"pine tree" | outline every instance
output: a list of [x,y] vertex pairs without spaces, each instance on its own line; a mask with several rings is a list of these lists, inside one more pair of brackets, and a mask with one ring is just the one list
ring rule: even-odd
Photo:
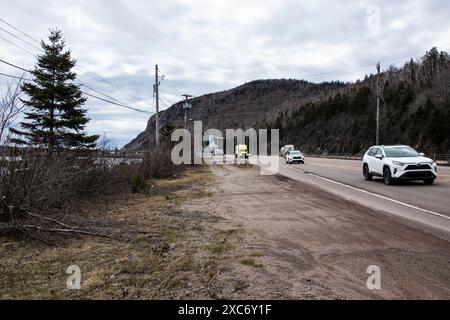
[[89,148],[94,147],[98,136],[89,136],[85,134],[84,129],[89,120],[86,116],[87,110],[82,108],[87,99],[83,96],[80,87],[73,82],[76,78],[76,74],[72,70],[76,64],[76,60],[72,59],[70,50],[64,51],[65,43],[60,30],[50,30],[49,43],[40,42],[44,53],[38,57],[35,69],[31,72],[34,78],[32,83],[28,82],[23,84],[22,91],[28,96],[29,100],[21,100],[28,110],[25,114],[25,121],[21,123],[21,130],[11,129],[13,133],[19,136],[14,142],[21,144],[43,147],[47,147],[50,154],[56,151],[71,148]]

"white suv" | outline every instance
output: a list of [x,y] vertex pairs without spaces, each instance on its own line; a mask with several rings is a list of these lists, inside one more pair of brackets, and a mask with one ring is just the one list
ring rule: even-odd
[[372,176],[378,176],[383,178],[385,184],[390,185],[397,180],[421,180],[428,185],[432,185],[437,177],[437,165],[432,159],[426,158],[424,154],[420,153],[408,146],[375,146],[370,148],[363,158],[363,175],[366,180],[372,180]]

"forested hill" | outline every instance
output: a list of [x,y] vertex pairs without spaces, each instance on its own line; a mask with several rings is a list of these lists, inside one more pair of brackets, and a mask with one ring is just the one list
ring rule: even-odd
[[[434,48],[419,61],[411,61],[400,69],[392,67],[381,75],[381,83],[383,88],[382,93],[380,123],[380,139],[382,144],[408,144],[428,153],[450,153],[450,59],[447,53],[438,51]],[[275,121],[268,125],[280,128],[283,141],[296,144],[307,152],[322,153],[359,154],[375,143],[376,137],[376,76],[369,76],[364,81],[348,86],[347,92],[334,94],[324,101],[308,103],[290,112],[281,112]]]
[[[194,99],[192,103],[194,107],[189,116],[196,120],[203,120],[206,128],[280,128],[282,143],[294,144],[307,153],[337,153],[356,154],[362,152],[375,143],[376,91],[377,76],[372,75],[354,83],[335,82],[318,84],[294,80],[261,80],[252,82],[231,90],[207,95]],[[433,48],[417,61],[411,60],[401,68],[391,67],[382,73],[380,81],[382,86],[381,115],[381,143],[386,144],[408,144],[428,153],[450,153],[450,56]],[[136,150],[153,144],[154,136],[154,117],[152,117],[145,132],[132,141],[126,148]],[[178,103],[162,114],[162,126],[180,126],[183,119],[182,103]]]
[[[193,107],[188,114],[189,119],[203,121],[203,126],[205,130],[209,128],[226,129],[248,128],[267,124],[267,122],[274,121],[280,112],[293,110],[310,101],[320,101],[326,98],[330,93],[345,89],[346,85],[340,82],[336,82],[316,84],[297,80],[256,80],[230,90],[209,94],[189,100]],[[163,138],[168,128],[184,127],[184,119],[183,100],[160,114],[160,125]],[[147,129],[126,146],[125,150],[140,150],[155,146],[155,115],[148,120]],[[192,128],[192,121],[189,121],[189,128]]]

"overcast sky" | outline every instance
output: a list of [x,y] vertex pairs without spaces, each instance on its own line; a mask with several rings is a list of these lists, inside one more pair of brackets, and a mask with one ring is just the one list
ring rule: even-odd
[[[433,46],[443,50],[450,48],[450,2],[438,0],[408,1],[314,1],[274,0],[270,1],[226,0],[162,0],[156,1],[96,0],[83,1],[29,0],[1,1],[1,18],[36,39],[46,38],[50,27],[62,28],[68,46],[81,67],[79,80],[131,106],[154,112],[153,94],[154,66],[157,62],[167,79],[161,83],[163,109],[179,100],[182,93],[200,95],[230,88],[256,79],[285,78],[305,79],[316,82],[326,80],[354,81],[374,71],[376,62],[381,61],[384,66],[394,63],[399,66],[412,57],[417,57]],[[120,147],[146,128],[146,115],[90,99],[87,104],[91,121],[88,132],[100,134],[104,132]],[[39,51],[0,29],[0,58],[30,69],[34,63],[32,55],[7,43],[5,39],[35,54]],[[33,44],[31,40],[0,22],[1,27]],[[13,68],[0,64],[0,73],[19,74]],[[85,70],[98,74],[113,85],[87,75]],[[0,86],[4,87],[7,79],[0,75]]]

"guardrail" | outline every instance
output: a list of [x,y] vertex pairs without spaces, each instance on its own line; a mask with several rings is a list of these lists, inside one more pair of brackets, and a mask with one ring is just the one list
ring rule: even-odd
[[433,158],[435,161],[439,162],[437,161],[448,162],[446,163],[450,164],[450,154],[433,154],[433,155],[429,157]]
[[[316,154],[306,154],[305,156],[307,157],[314,158],[335,159],[348,160],[362,160],[363,155],[344,155]],[[431,154],[427,156],[433,159],[437,164],[442,165],[450,166],[450,154]]]
[[311,158],[321,158],[332,159],[351,160],[362,160],[362,154],[361,156],[355,155],[327,155],[311,154],[307,154],[304,156]]

